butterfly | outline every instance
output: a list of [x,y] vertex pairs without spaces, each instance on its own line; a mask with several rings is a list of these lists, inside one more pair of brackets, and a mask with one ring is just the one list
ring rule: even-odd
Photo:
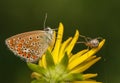
[[47,17],[47,12],[45,15],[44,25],[43,23],[44,30],[39,30],[26,32],[18,34],[6,39],[5,42],[8,47],[14,54],[23,59],[27,62],[37,62],[42,56],[46,51],[49,45],[50,46],[52,44],[53,44],[55,37],[54,39],[55,35],[54,37],[54,30],[56,29],[52,29],[49,27],[45,28],[45,24]]
[[51,44],[54,38],[54,32],[51,28],[47,27],[49,28],[45,28],[44,30],[38,30],[34,31],[26,32],[19,34],[13,36],[5,40],[6,44],[11,51],[16,55],[23,59],[27,62],[34,62],[38,61],[38,60],[45,52],[50,44]]

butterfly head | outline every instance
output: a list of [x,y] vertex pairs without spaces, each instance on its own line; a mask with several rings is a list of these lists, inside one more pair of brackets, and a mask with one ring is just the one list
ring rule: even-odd
[[53,34],[53,29],[52,29],[49,27],[48,27],[43,30],[47,32],[45,33],[52,34]]

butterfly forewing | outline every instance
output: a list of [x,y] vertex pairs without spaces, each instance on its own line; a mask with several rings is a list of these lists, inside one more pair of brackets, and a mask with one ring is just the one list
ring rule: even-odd
[[7,39],[6,38],[6,43],[10,50],[14,52],[14,54],[15,54],[20,57],[24,59],[28,62],[36,62],[42,55],[46,50],[48,47],[48,45],[51,41],[46,37],[48,37],[45,31],[39,30],[35,31],[34,31],[22,33],[11,37]]

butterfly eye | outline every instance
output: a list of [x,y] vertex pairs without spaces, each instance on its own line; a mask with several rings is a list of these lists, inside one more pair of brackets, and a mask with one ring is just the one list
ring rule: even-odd
[[50,28],[45,28],[45,31],[50,31]]

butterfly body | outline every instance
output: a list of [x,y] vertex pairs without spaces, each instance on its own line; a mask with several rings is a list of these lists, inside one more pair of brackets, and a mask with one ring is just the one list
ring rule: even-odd
[[43,54],[47,49],[50,44],[51,44],[54,37],[53,34],[53,30],[51,28],[47,28],[44,30],[39,30],[27,32],[19,34],[18,34],[7,39],[6,38],[6,43],[8,47],[13,53],[21,58],[25,59],[27,62],[34,62],[38,61],[38,60]]

